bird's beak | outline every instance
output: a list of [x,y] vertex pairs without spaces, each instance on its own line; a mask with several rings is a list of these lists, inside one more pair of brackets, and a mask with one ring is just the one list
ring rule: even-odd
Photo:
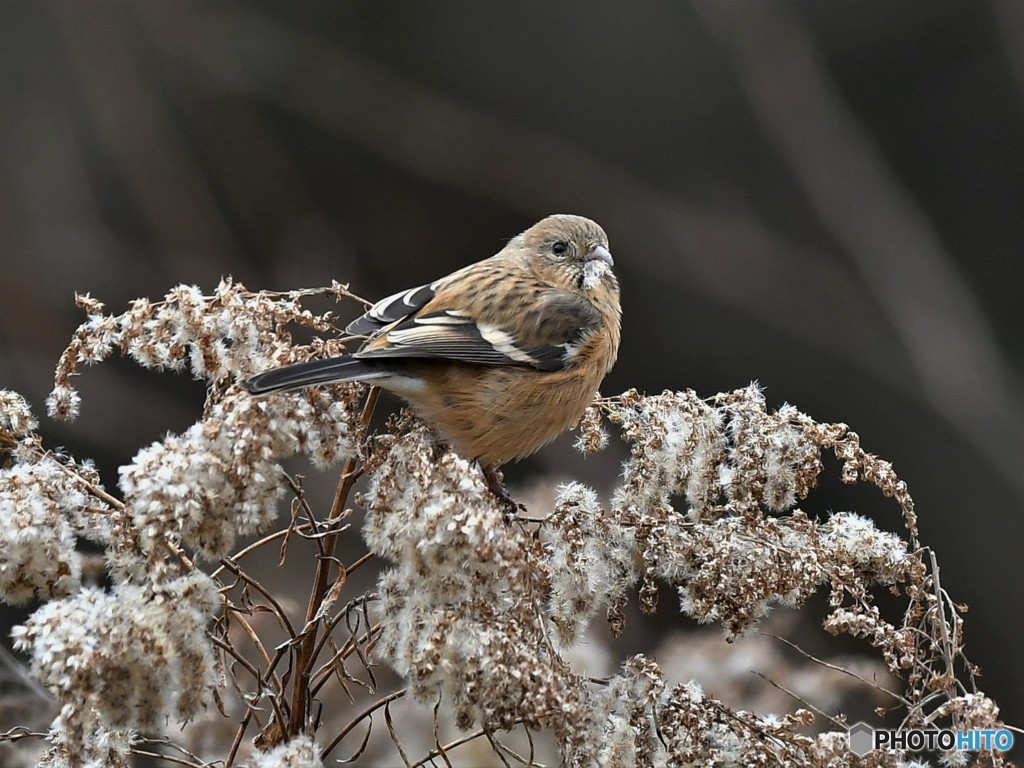
[[614,262],[611,254],[608,249],[602,246],[598,246],[584,256],[584,262],[597,261],[605,262],[609,266],[613,266]]

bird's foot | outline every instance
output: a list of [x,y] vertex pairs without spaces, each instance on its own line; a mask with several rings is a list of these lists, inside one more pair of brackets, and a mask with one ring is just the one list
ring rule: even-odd
[[506,515],[509,519],[513,519],[517,513],[526,511],[525,505],[516,502],[509,493],[504,483],[503,476],[500,470],[494,465],[480,465],[488,488],[500,502],[506,505]]

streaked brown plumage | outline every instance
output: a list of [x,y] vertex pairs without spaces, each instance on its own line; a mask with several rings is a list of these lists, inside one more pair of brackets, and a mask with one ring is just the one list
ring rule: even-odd
[[528,456],[572,426],[579,419],[618,355],[621,313],[618,286],[605,233],[595,222],[579,216],[556,215],[545,218],[512,240],[496,255],[468,266],[434,282],[383,299],[345,329],[348,333],[368,336],[367,342],[354,354],[273,369],[242,383],[255,395],[354,379],[377,384],[407,399],[427,422],[464,457],[479,459],[493,485],[497,465]]

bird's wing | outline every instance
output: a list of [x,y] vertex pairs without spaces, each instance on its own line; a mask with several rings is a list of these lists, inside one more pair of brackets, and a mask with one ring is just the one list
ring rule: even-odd
[[[531,285],[528,289],[491,293],[492,301],[471,297],[450,282],[440,281],[431,286],[435,295],[416,312],[391,321],[354,356],[361,358],[433,358],[495,366],[508,365],[528,366],[547,371],[560,370],[571,361],[581,343],[601,325],[600,313],[586,299],[570,292],[555,289],[543,290]],[[415,292],[407,292],[385,300],[385,309],[409,304]],[[381,311],[381,320],[392,315],[389,311]]]
[[376,302],[368,311],[348,325],[345,330],[347,334],[357,336],[373,336],[388,326],[404,319],[421,308],[435,297],[437,283],[412,288],[389,296]]

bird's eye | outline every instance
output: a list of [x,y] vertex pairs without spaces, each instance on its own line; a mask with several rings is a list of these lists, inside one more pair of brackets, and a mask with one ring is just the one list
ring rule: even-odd
[[552,252],[556,255],[562,255],[566,253],[569,247],[567,242],[563,241],[558,241],[552,244]]

